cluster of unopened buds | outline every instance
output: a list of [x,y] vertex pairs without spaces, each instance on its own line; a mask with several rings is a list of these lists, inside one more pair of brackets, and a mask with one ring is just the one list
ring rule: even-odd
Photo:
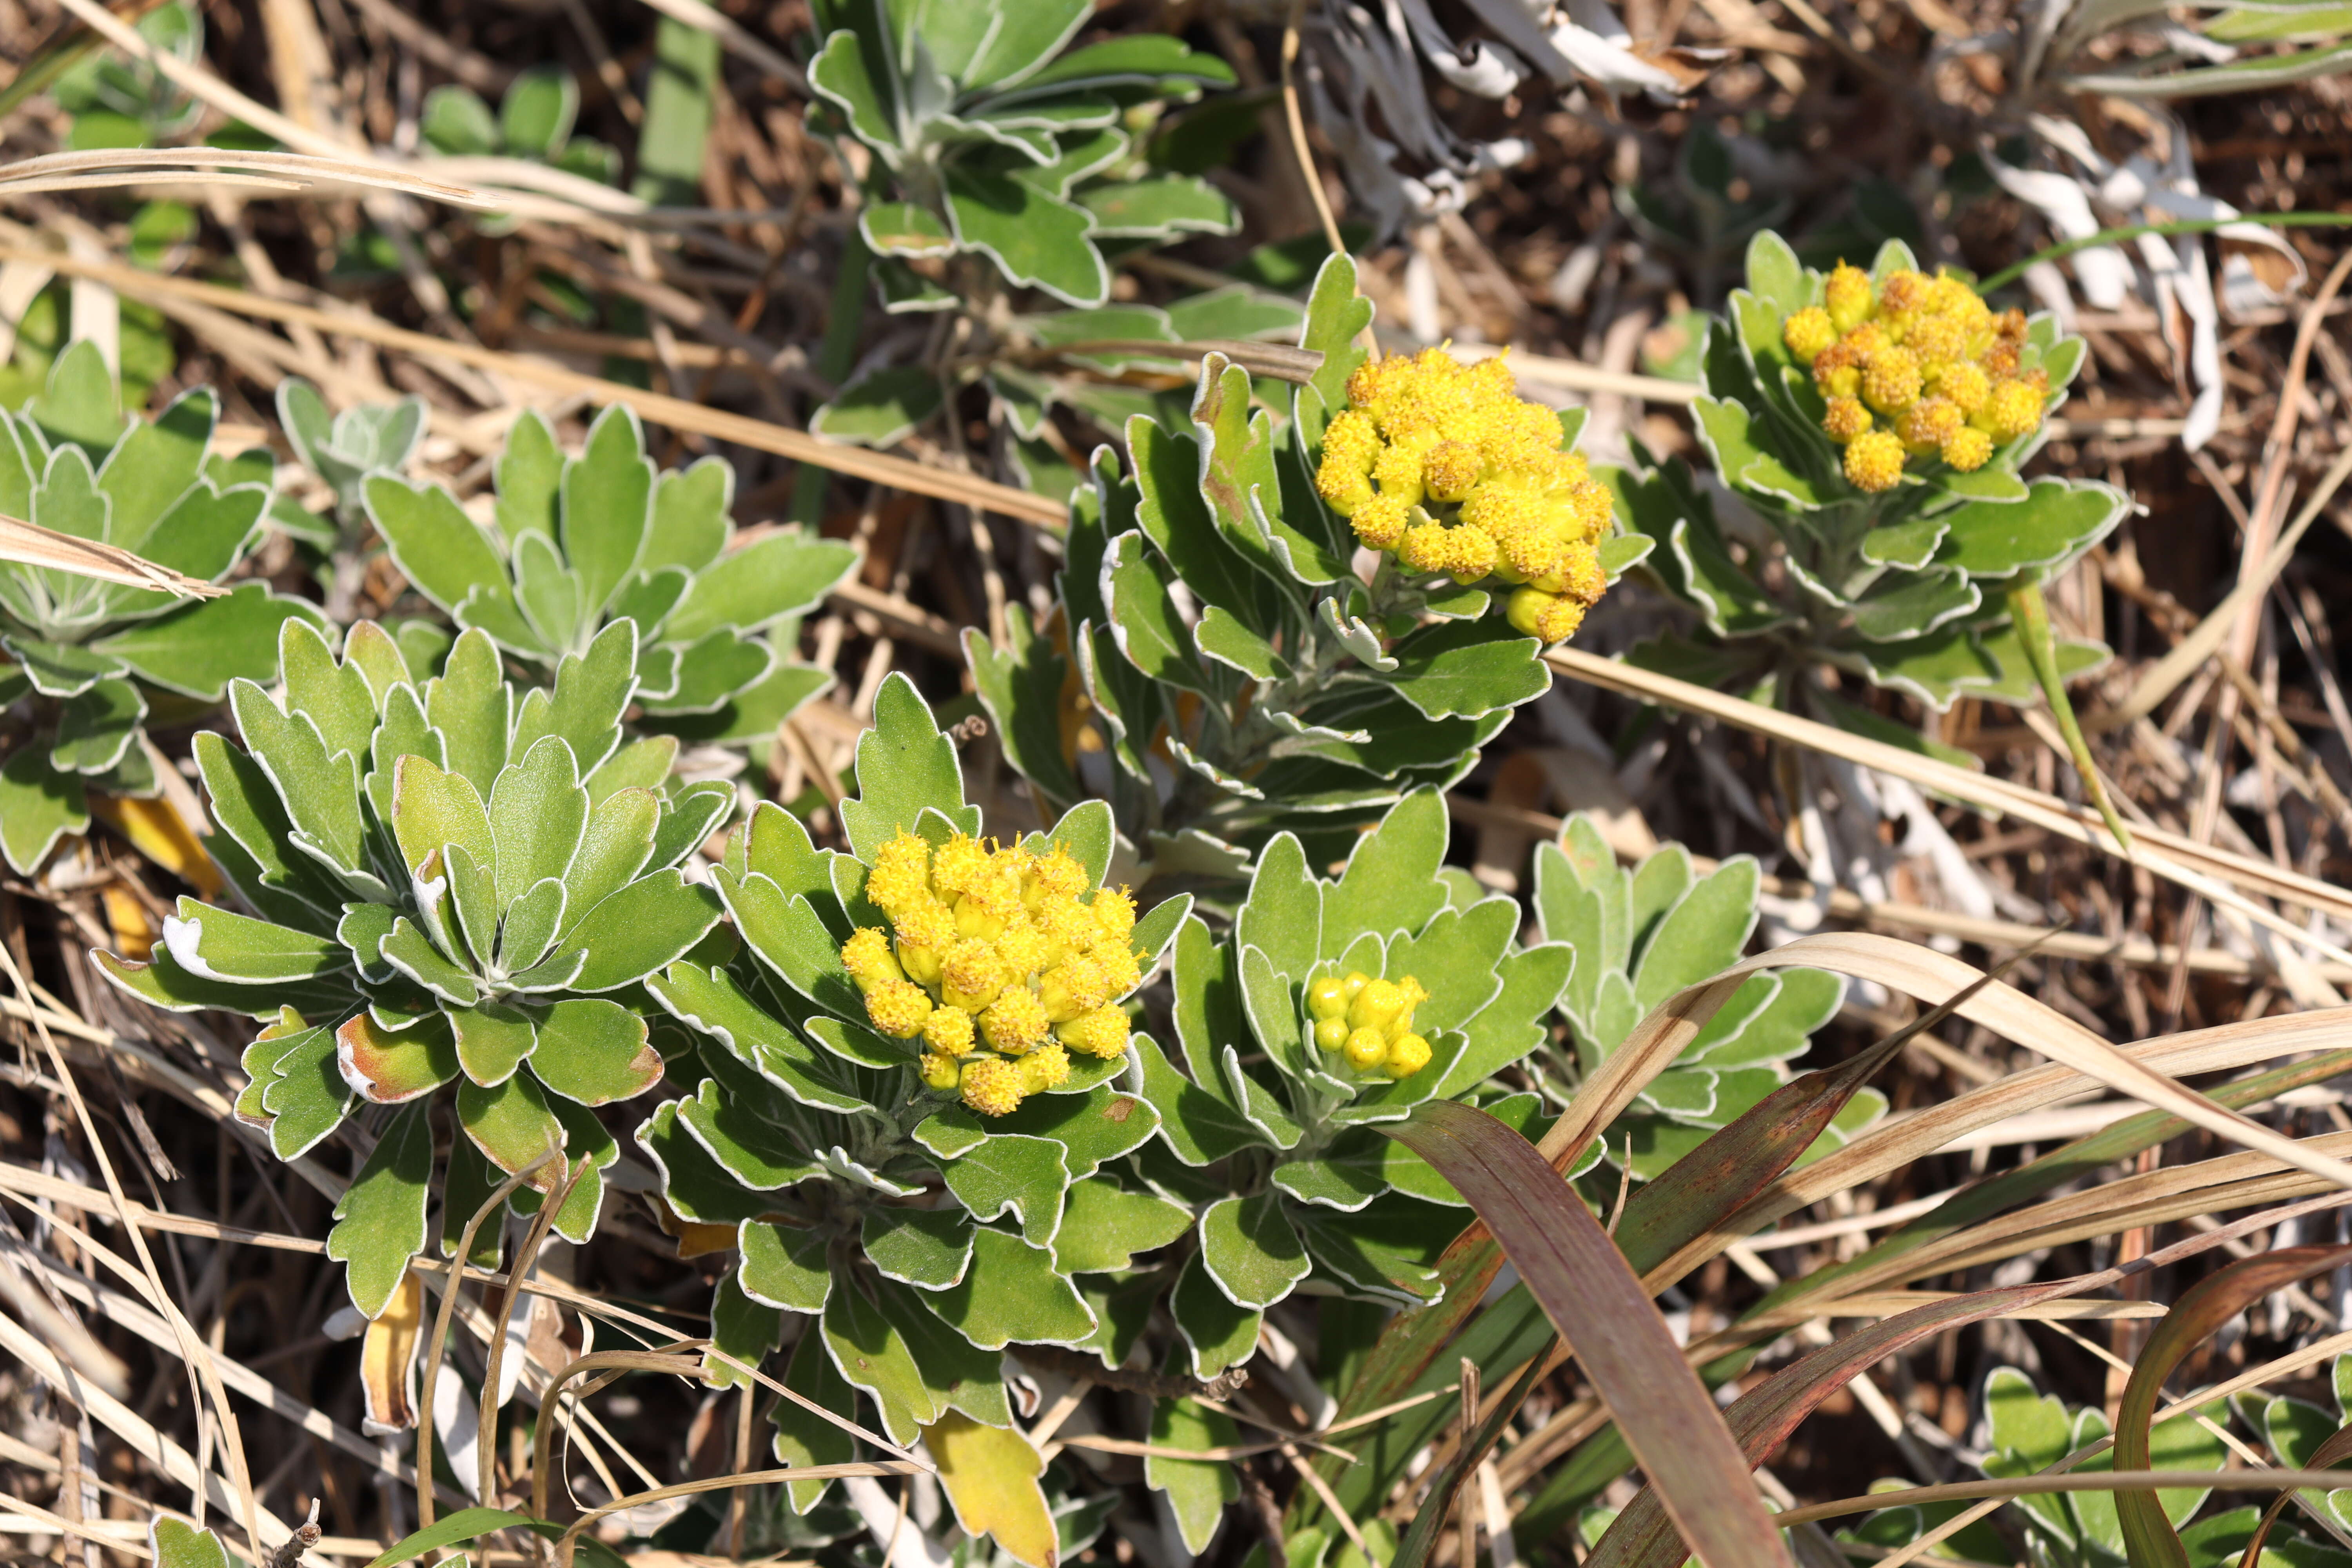
[[1513,628],[1549,643],[1570,637],[1606,586],[1596,546],[1612,523],[1612,500],[1579,455],[1560,449],[1563,431],[1554,410],[1517,397],[1513,377],[1502,355],[1465,366],[1440,348],[1368,362],[1349,378],[1347,408],[1335,416],[1327,429],[1317,489],[1370,549],[1392,553],[1412,573],[1449,574],[1465,587],[1493,577],[1516,586],[1506,609]]
[[1412,974],[1394,982],[1372,978],[1359,971],[1341,975],[1327,973],[1311,980],[1306,991],[1315,1044],[1325,1052],[1339,1054],[1360,1075],[1380,1075],[1395,1080],[1410,1078],[1429,1065],[1433,1050],[1427,1039],[1413,1030],[1413,1011],[1429,994]]
[[2021,368],[2027,322],[2019,310],[1996,314],[1967,281],[1948,272],[1932,279],[1910,269],[1894,270],[1875,285],[1862,269],[1841,264],[1827,280],[1824,303],[1795,311],[1784,322],[1783,342],[1797,360],[1810,368],[1827,405],[1822,427],[1844,447],[1843,472],[1853,486],[1872,493],[1894,488],[1911,457],[1937,458],[1954,470],[1971,473],[1989,461],[1996,446],[2033,431],[2042,420],[2049,389],[2046,372]]
[[1117,1001],[1141,984],[1139,956],[1131,946],[1136,908],[1125,889],[1093,888],[1086,868],[1058,845],[1044,853],[956,835],[939,847],[903,830],[882,847],[868,875],[865,893],[889,919],[890,928],[861,927],[841,947],[842,963],[861,988],[873,1027],[894,1039],[921,1039],[920,1074],[929,1088],[955,1092],[974,1110],[992,1116],[1009,1113],[1030,1093],[1054,1089],[1070,1078],[1069,1051],[1108,1059],[1126,1051],[1129,1020]]

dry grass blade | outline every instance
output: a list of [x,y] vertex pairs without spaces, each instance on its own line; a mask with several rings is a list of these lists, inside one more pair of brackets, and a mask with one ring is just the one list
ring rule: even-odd
[[160,565],[111,544],[64,534],[20,519],[0,513],[0,560],[58,571],[135,588],[156,590],[189,598],[211,598],[226,595],[229,590]]
[[1559,1180],[1532,1145],[1486,1113],[1451,1101],[1421,1106],[1406,1121],[1379,1124],[1378,1131],[1405,1144],[1451,1181],[1491,1230],[1612,1412],[1694,1557],[1712,1568],[1790,1562],[1710,1396],[1684,1360],[1643,1287],[1578,1194]]
[[[2289,1491],[2342,1487],[2345,1471],[2246,1468],[2220,1470],[2121,1470],[2086,1475],[2055,1474],[1906,1488],[1897,1497],[1883,1492],[1792,1509],[1771,1516],[1780,1529],[1884,1509],[1895,1503],[1909,1506],[1990,1499],[1997,1504],[2014,1498],[2048,1493],[2181,1489]],[[2105,1449],[2104,1442],[2095,1449],[2081,1450],[2068,1458],[2079,1461]],[[1916,1560],[1916,1552],[1884,1559],[1888,1565]]]
[[[1545,654],[1546,661],[1561,673],[1622,695],[1676,707],[1867,767],[2000,815],[2011,816],[2078,844],[2112,852],[2116,847],[2098,826],[2095,814],[2073,808],[2044,792],[1966,769],[1895,746],[1627,664],[1561,647]],[[2352,892],[2256,858],[2202,845],[2191,837],[2142,824],[2135,846],[2134,861],[2165,879],[2241,912],[2284,938],[2340,962],[2352,962],[2351,954],[2249,899],[2239,889],[2294,903],[2341,919],[2352,919]]]
[[75,189],[68,176],[111,177],[110,184],[214,181],[227,184],[232,176],[271,175],[276,188],[293,190],[313,184],[365,186],[396,191],[459,206],[486,207],[493,204],[478,192],[395,166],[345,157],[295,153],[236,151],[205,147],[124,149],[58,153],[24,159],[0,168],[0,195],[26,189]]
[[1067,508],[1044,495],[856,447],[837,445],[791,428],[562,369],[544,362],[399,329],[368,317],[338,314],[225,288],[159,277],[136,268],[0,246],[0,261],[37,261],[67,275],[100,280],[131,299],[188,300],[235,314],[308,326],[320,332],[355,338],[435,360],[450,362],[608,405],[627,405],[648,422],[767,452],[898,489],[955,502],[1058,531]]

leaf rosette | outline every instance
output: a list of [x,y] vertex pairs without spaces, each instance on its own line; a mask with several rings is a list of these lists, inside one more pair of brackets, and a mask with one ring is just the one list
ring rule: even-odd
[[[1385,554],[1368,577],[1357,571],[1358,531],[1317,492],[1341,412],[1394,458],[1367,458],[1358,497],[1334,464],[1331,489],[1378,508],[1383,460],[1401,504],[1408,476],[1425,491],[1426,456],[1442,444],[1444,422],[1383,435],[1369,408],[1350,409],[1349,386],[1365,357],[1353,342],[1371,317],[1348,258],[1331,257],[1318,277],[1297,345],[1320,359],[1308,379],[1276,392],[1284,423],[1247,370],[1214,352],[1204,356],[1186,421],[1129,418],[1123,467],[1108,447],[1094,454],[1090,485],[1075,495],[1056,606],[1042,623],[1013,608],[1004,648],[968,635],[967,656],[1008,758],[1046,803],[1108,798],[1157,874],[1231,880],[1247,873],[1248,852],[1287,827],[1327,860],[1343,856],[1357,831],[1417,788],[1456,783],[1517,707],[1549,689],[1540,640],[1493,604],[1516,568],[1479,587]],[[1583,418],[1511,401],[1512,450],[1527,447],[1524,466],[1457,440],[1477,472],[1470,489],[1525,494],[1530,525],[1556,548],[1546,569],[1570,550],[1605,584],[1650,550],[1649,540],[1590,537],[1604,497],[1580,491],[1573,442]],[[1432,502],[1421,523],[1450,541],[1479,531],[1461,500]],[[1452,391],[1496,388],[1496,372],[1418,372]]]
[[899,5],[878,0],[822,0],[814,13],[822,45],[809,70],[813,130],[830,138],[856,140],[872,158],[858,234],[874,256],[885,308],[895,312],[962,308],[963,299],[908,264],[972,255],[1013,285],[1035,288],[1071,306],[1100,306],[1108,296],[1110,275],[1101,241],[1166,240],[1198,232],[1230,233],[1238,226],[1231,202],[1205,179],[1133,167],[1131,125],[1149,122],[1150,110],[1234,79],[1229,66],[1168,36],[1147,33],[1066,48],[1095,9],[1088,0],[929,0]]
[[360,483],[368,515],[410,583],[465,628],[485,632],[509,658],[548,679],[623,618],[637,626],[638,728],[697,743],[734,745],[769,739],[782,720],[832,684],[829,672],[793,658],[800,616],[821,601],[856,563],[855,548],[788,528],[739,545],[731,520],[733,468],[715,456],[662,473],[646,454],[643,428],[633,410],[615,405],[596,417],[580,455],[565,456],[542,416],[529,410],[515,421],[496,467],[494,527],[477,526],[446,489],[374,472]]
[[[217,827],[209,847],[250,914],[183,900],[150,963],[96,954],[100,971],[130,994],[174,1011],[217,1009],[268,1021],[243,1055],[248,1081],[235,1108],[288,1161],[312,1150],[363,1106],[395,1107],[341,1205],[329,1253],[348,1262],[352,1300],[372,1317],[383,1311],[426,1237],[425,1214],[435,1163],[429,1106],[451,1103],[456,1125],[443,1185],[449,1215],[469,1217],[499,1182],[554,1151],[584,1170],[552,1223],[559,1235],[583,1241],[594,1230],[617,1143],[594,1110],[649,1090],[665,1074],[642,983],[683,954],[727,945],[719,900],[679,866],[733,811],[733,792],[723,782],[670,785],[675,738],[627,738],[620,719],[636,692],[635,622],[620,619],[558,668],[552,688],[522,688],[505,679],[490,637],[473,629],[458,637],[441,674],[427,679],[373,622],[353,626],[340,655],[305,621],[283,628],[277,689],[237,679],[229,691],[240,741],[205,731],[194,746]],[[551,1161],[514,1197],[526,1212],[565,1179]]]
[[[1316,875],[1300,839],[1284,833],[1268,845],[1224,935],[1190,915],[1176,934],[1171,969],[1175,1055],[1139,1036],[1142,1092],[1160,1112],[1160,1143],[1142,1163],[1159,1188],[1198,1209],[1197,1249],[1184,1264],[1169,1301],[1196,1376],[1208,1377],[1252,1353],[1262,1312],[1300,1289],[1407,1307],[1427,1304],[1440,1293],[1434,1257],[1463,1226],[1462,1198],[1420,1158],[1373,1130],[1433,1100],[1483,1099],[1495,1115],[1527,1131],[1540,1110],[1536,1094],[1488,1092],[1488,1080],[1537,1047],[1571,966],[1571,950],[1556,942],[1518,949],[1519,907],[1442,866],[1448,837],[1443,797],[1424,789],[1404,798],[1359,844],[1336,879]],[[1381,1036],[1380,1052],[1355,1049],[1366,1032]],[[1335,1018],[1348,1026],[1336,1047],[1325,1026]]]
[[[1730,968],[1742,954],[1758,921],[1759,868],[1751,857],[1737,857],[1701,875],[1681,844],[1665,845],[1632,868],[1621,867],[1589,815],[1571,816],[1559,842],[1539,845],[1535,860],[1535,910],[1541,937],[1571,948],[1578,961],[1559,999],[1558,1012],[1570,1029],[1566,1049],[1546,1048],[1561,1079],[1579,1083],[1602,1065],[1643,1016],[1681,989]],[[1629,1158],[1633,1176],[1649,1182],[1790,1079],[1788,1063],[1803,1054],[1840,1005],[1843,987],[1840,977],[1817,969],[1770,970],[1748,977],[1670,1066],[1649,1079],[1631,1109],[1589,1150],[1577,1174],[1608,1158]],[[1878,1089],[1858,1089],[1803,1161],[1827,1153],[1885,1115],[1888,1101]]]
[[[1634,650],[1636,660],[1711,684],[1753,685],[1778,677],[1777,700],[1847,727],[1919,745],[1918,738],[1822,689],[1811,672],[1822,663],[1943,710],[1963,694],[2024,705],[2045,689],[2011,600],[2066,569],[2116,525],[2131,504],[2124,491],[2097,481],[2019,475],[2042,445],[2085,352],[2046,314],[1993,313],[1961,278],[1923,276],[1907,247],[1890,241],[1868,268],[1807,269],[1777,234],[1762,233],[1748,246],[1746,285],[1709,325],[1702,361],[1706,392],[1695,406],[1703,453],[1727,487],[1771,529],[1771,549],[1737,544],[1688,468],[1676,460],[1601,472],[1628,527],[1656,542],[1646,569],[1668,593],[1696,612],[1703,629],[1696,641],[1672,635]],[[2099,643],[2059,641],[2048,652],[2057,679],[2079,679],[2108,658]]]
[[[787,1382],[845,1415],[867,1399],[892,1438],[907,1442],[956,1413],[994,1429],[1011,1426],[995,1352],[1020,1342],[1096,1348],[1116,1366],[1140,1329],[1099,1279],[1183,1234],[1191,1215],[1123,1173],[1125,1160],[1160,1128],[1160,1113],[1131,1087],[1136,1058],[1123,1006],[1190,908],[1182,895],[1136,920],[1120,889],[1104,886],[1116,845],[1108,808],[1088,802],[1045,833],[997,848],[980,842],[980,810],[965,802],[955,747],[905,676],[885,681],[856,759],[857,795],[839,806],[847,851],[822,849],[791,812],[763,804],[733,839],[712,879],[743,942],[730,962],[689,955],[647,983],[655,998],[696,1037],[672,1075],[692,1091],[661,1104],[635,1136],[658,1172],[666,1222],[691,1249],[737,1251],[714,1310],[719,1348],[748,1360],[778,1342],[780,1311],[819,1319],[794,1353]],[[961,941],[996,951],[1058,900],[1087,922],[1060,955],[1020,978],[1002,963],[992,978],[1034,1013],[1003,1016],[945,974]],[[776,1453],[790,1463],[847,1451],[841,1433],[788,1403],[776,1407]],[[927,902],[968,929],[928,958],[908,940]],[[1124,958],[1084,1007],[1068,1007],[1073,960],[1101,961]],[[966,1081],[982,1061],[1021,1080],[1011,1105]],[[950,1013],[959,1016],[957,1057],[922,1029]],[[805,1512],[824,1487],[794,1488],[793,1508]],[[907,991],[919,995],[921,1016],[908,1025]],[[1018,917],[991,904],[1008,893]]]
[[[233,680],[269,674],[281,625],[319,621],[312,607],[255,581],[204,601],[14,562],[0,562],[0,644],[14,665],[0,665],[0,707],[27,700],[34,733],[15,741],[0,771],[0,849],[19,875],[30,876],[60,840],[88,828],[90,793],[152,797],[158,787],[143,733],[148,721],[188,722],[219,702]],[[224,580],[249,551],[270,498],[274,465],[264,449],[228,457],[212,450],[219,401],[208,387],[185,392],[151,419],[123,413],[115,382],[95,344],[77,341],[53,362],[45,389],[16,414],[0,413],[0,512],[77,538],[103,542],[205,583]]]

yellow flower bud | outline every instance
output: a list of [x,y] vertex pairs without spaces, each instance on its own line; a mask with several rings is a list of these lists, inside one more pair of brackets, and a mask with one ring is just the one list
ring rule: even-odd
[[1800,363],[1810,367],[1818,356],[1836,342],[1840,332],[1828,311],[1820,307],[1808,307],[1790,315],[1783,327],[1784,344]]
[[1368,548],[1383,551],[1393,550],[1405,536],[1411,525],[1413,508],[1399,497],[1383,495],[1365,500],[1348,515],[1359,541]]
[[992,854],[986,845],[959,832],[932,853],[931,880],[943,900],[952,900],[997,876]]
[[1397,556],[1411,571],[1421,574],[1433,574],[1447,570],[1451,553],[1450,531],[1441,522],[1429,521],[1408,528]]
[[1045,1091],[1058,1087],[1069,1079],[1071,1070],[1069,1059],[1065,1048],[1055,1044],[1045,1044],[1028,1053],[1018,1064],[1024,1090],[1030,1093]]
[[901,831],[882,846],[867,876],[865,892],[869,900],[897,920],[903,909],[929,899],[929,845],[914,833]]
[[1900,268],[1891,272],[1879,285],[1877,292],[1877,308],[1882,315],[1891,313],[1907,315],[1925,308],[1929,295],[1929,279],[1910,268]]
[[1907,448],[1916,454],[1938,450],[1950,437],[1965,426],[1965,417],[1956,405],[1941,397],[1931,396],[1920,400],[1904,413],[1899,422],[1898,434]]
[[1351,1003],[1348,1016],[1352,1027],[1383,1029],[1407,1005],[1407,995],[1399,985],[1383,979],[1375,979],[1369,982]]
[[1058,844],[1046,854],[1033,857],[1024,873],[1023,902],[1034,914],[1047,900],[1075,898],[1086,892],[1090,881],[1085,867]]
[[970,1054],[975,1047],[975,1032],[971,1015],[960,1007],[941,1006],[933,1010],[925,1021],[921,1031],[924,1041],[933,1053],[950,1058],[959,1058]]
[[1088,961],[1100,975],[1108,995],[1114,997],[1124,996],[1140,984],[1142,976],[1138,957],[1124,941],[1106,940],[1096,944],[1087,953]]
[[1131,933],[1137,920],[1136,904],[1129,890],[1124,885],[1115,889],[1107,886],[1097,890],[1090,906],[1099,934],[1108,941],[1123,941]]
[[1855,437],[1846,447],[1843,467],[1849,481],[1864,491],[1881,492],[1895,486],[1902,474],[1906,455],[1900,437],[1889,431],[1874,430]]
[[1391,1046],[1384,1033],[1374,1026],[1358,1027],[1348,1036],[1343,1049],[1347,1063],[1360,1071],[1368,1071],[1379,1068],[1386,1059]]
[[1391,1077],[1401,1079],[1412,1077],[1428,1065],[1432,1058],[1432,1048],[1428,1041],[1418,1034],[1407,1033],[1389,1045],[1385,1058],[1385,1065]]
[[1007,976],[1008,984],[1024,984],[1046,965],[1048,959],[1048,942],[1026,919],[1019,919],[1009,925],[995,940],[996,952]]
[[1962,362],[1947,367],[1937,380],[1937,390],[1938,395],[1952,403],[1965,416],[1972,416],[1980,409],[1990,394],[1990,383],[1983,369],[1975,363]]
[[1874,308],[1869,275],[1859,268],[1842,264],[1828,278],[1825,291],[1826,312],[1840,333],[1851,331],[1868,318]]
[[1005,989],[980,1016],[979,1024],[988,1044],[998,1050],[1016,1055],[1028,1050],[1045,1038],[1050,1025],[1039,998],[1025,987],[1013,986]]
[[1372,475],[1382,496],[1392,496],[1408,504],[1416,504],[1423,499],[1422,459],[1417,453],[1403,446],[1391,446],[1385,448],[1375,461]]
[[1986,433],[1972,426],[1964,426],[1952,434],[1943,444],[1940,454],[1944,462],[1958,472],[1974,472],[1989,461],[1993,449],[1992,440]]
[[1481,461],[1476,448],[1459,441],[1444,441],[1431,449],[1423,459],[1422,480],[1431,499],[1444,502],[1459,502],[1466,498],[1481,478]]
[[1448,531],[1449,558],[1445,568],[1460,584],[1466,585],[1476,583],[1489,574],[1496,562],[1497,552],[1495,541],[1486,533],[1471,527],[1462,526]]
[[1897,414],[1918,399],[1923,386],[1918,360],[1906,349],[1889,347],[1871,353],[1862,377],[1861,397],[1872,408],[1882,414]]
[[939,947],[915,945],[901,939],[897,947],[897,958],[906,974],[923,986],[936,990],[940,982],[944,951]]
[[2019,437],[2035,429],[2041,422],[2043,398],[2030,383],[2012,381],[1998,385],[1973,421],[1999,442]]
[[1343,995],[1351,1005],[1355,999],[1370,983],[1371,977],[1360,971],[1351,971],[1341,979]]
[[879,927],[866,927],[856,930],[840,950],[844,966],[864,992],[871,993],[878,984],[906,978],[892,953],[889,942]]
[[1006,982],[992,945],[982,940],[969,939],[959,942],[945,953],[941,973],[942,1000],[970,1012],[978,1012],[992,1002]]
[[975,1111],[987,1116],[1002,1116],[1016,1109],[1024,1096],[1023,1074],[1015,1065],[995,1058],[982,1057],[963,1063],[961,1071],[961,1088],[963,1102]]
[[1849,442],[1873,427],[1872,415],[1857,398],[1850,396],[1836,396],[1829,399],[1822,426],[1833,440],[1842,444]]
[[1343,1016],[1333,1016],[1318,1019],[1313,1027],[1313,1038],[1318,1047],[1327,1052],[1342,1049],[1351,1031]]
[[870,1020],[878,1032],[894,1038],[908,1038],[918,1033],[933,1010],[932,999],[920,988],[904,979],[882,982],[868,992],[865,1000]]
[[935,1090],[950,1091],[960,1088],[961,1068],[954,1058],[926,1051],[919,1058],[919,1072],[926,1086]]
[[1127,1047],[1129,1020],[1123,1009],[1111,1004],[1055,1027],[1055,1037],[1070,1048],[1093,1057],[1107,1058],[1122,1055]]
[[1082,954],[1044,973],[1039,981],[1038,996],[1048,1020],[1056,1024],[1067,1022],[1103,1005],[1108,998],[1108,988],[1098,966]]
[[1337,975],[1326,973],[1310,981],[1306,989],[1306,1001],[1308,1012],[1318,1020],[1326,1020],[1343,1016],[1347,1010],[1348,1001],[1343,982]]

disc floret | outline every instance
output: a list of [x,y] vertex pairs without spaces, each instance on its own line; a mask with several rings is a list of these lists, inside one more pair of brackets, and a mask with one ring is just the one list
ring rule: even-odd
[[938,846],[903,830],[881,847],[867,876],[866,897],[887,917],[889,927],[862,927],[841,945],[842,963],[864,993],[869,1022],[886,1037],[922,1042],[919,1076],[934,1090],[957,1093],[970,1108],[990,1117],[1007,1114],[1029,1093],[1054,1089],[1070,1078],[1070,1053],[1108,1058],[1126,1050],[1129,1017],[1116,1001],[1141,984],[1140,954],[1131,946],[1137,910],[1127,889],[1097,888],[1084,866],[1059,846],[1042,851],[957,835]]
[[2040,426],[2049,393],[2046,372],[2020,369],[2027,323],[2021,310],[1996,313],[1965,280],[1948,272],[1932,279],[1909,268],[1896,269],[1874,283],[1863,269],[1842,264],[1826,281],[1823,304],[1790,312],[1783,324],[1782,342],[1811,372],[1827,405],[1822,428],[1844,449],[1845,477],[1860,489],[1876,493],[1895,487],[1911,458],[1933,459],[1960,473],[1977,470],[1990,459],[1995,444],[2027,435]]
[[1342,975],[1327,972],[1308,982],[1307,1002],[1316,1044],[1325,1053],[1340,1057],[1360,1077],[1403,1080],[1423,1070],[1432,1059],[1432,1047],[1413,1027],[1414,1009],[1430,995],[1412,974],[1392,982],[1353,971]]
[[1464,365],[1441,348],[1366,363],[1349,378],[1347,405],[1327,429],[1316,486],[1325,500],[1350,521],[1360,543],[1394,555],[1415,574],[1448,574],[1465,587],[1493,578],[1515,586],[1507,614],[1514,628],[1549,642],[1570,637],[1606,586],[1596,547],[1612,522],[1612,498],[1577,453],[1562,450],[1560,420],[1550,408],[1520,399],[1503,355]]

